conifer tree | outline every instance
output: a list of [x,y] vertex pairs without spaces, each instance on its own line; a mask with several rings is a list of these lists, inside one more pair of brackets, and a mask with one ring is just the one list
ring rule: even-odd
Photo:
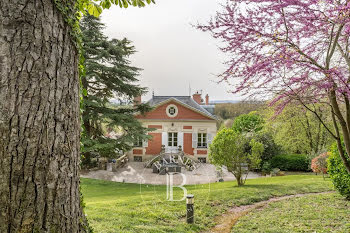
[[[108,39],[103,33],[104,26],[99,19],[92,16],[87,16],[82,19],[81,24],[85,62],[85,73],[82,78],[83,96],[83,134],[82,139],[83,147],[82,152],[84,164],[89,164],[92,158],[96,156],[107,157],[116,157],[120,152],[130,150],[135,140],[139,140],[146,139],[147,129],[143,127],[134,117],[135,112],[139,112],[143,113],[150,110],[149,106],[139,103],[134,106],[133,101],[134,97],[140,96],[146,92],[146,88],[141,87],[137,84],[140,69],[131,65],[129,60],[129,56],[135,53],[135,49],[129,40],[125,38],[121,40],[115,39]],[[111,99],[118,99],[118,104],[112,103]],[[115,132],[117,136],[107,136],[111,132]]]

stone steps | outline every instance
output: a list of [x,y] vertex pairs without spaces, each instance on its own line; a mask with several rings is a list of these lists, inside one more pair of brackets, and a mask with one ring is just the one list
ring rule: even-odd
[[160,161],[164,159],[169,163],[172,162],[173,157],[178,163],[180,165],[186,168],[187,170],[192,171],[200,167],[201,165],[201,163],[194,160],[183,154],[185,153],[181,152],[178,152],[180,153],[162,153],[154,158],[146,162],[145,163],[145,167],[148,168],[152,168],[152,166],[155,162]]

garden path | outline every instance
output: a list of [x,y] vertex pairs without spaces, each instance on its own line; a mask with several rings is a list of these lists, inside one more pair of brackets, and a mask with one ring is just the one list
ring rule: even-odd
[[267,205],[273,202],[281,201],[284,200],[292,198],[300,197],[312,195],[318,195],[322,194],[331,193],[335,191],[329,191],[327,192],[313,193],[309,193],[290,195],[272,198],[265,201],[258,202],[250,205],[237,206],[230,209],[223,215],[219,216],[215,219],[216,224],[211,230],[204,232],[207,233],[230,233],[232,228],[237,222],[241,217],[256,209],[259,209],[267,207]]

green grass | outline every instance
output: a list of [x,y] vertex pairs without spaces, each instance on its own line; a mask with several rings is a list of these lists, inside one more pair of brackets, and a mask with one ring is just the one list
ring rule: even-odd
[[273,203],[270,203],[266,208],[254,211],[241,218],[233,228],[232,232],[246,233],[255,232],[273,233],[306,232],[315,232],[319,233],[324,232],[329,232],[346,233],[350,232],[350,202],[345,200],[340,195],[333,193],[329,194],[326,194],[311,196],[300,197]]
[[[86,206],[85,210],[88,216],[89,222],[96,232],[121,232],[125,233],[130,232],[197,232],[211,228],[215,224],[214,219],[217,216],[222,214],[232,206],[244,205],[268,199],[275,196],[280,196],[301,193],[319,192],[332,190],[330,182],[323,180],[322,176],[308,175],[291,175],[291,176],[264,178],[248,180],[245,186],[241,187],[237,187],[235,182],[229,182],[200,185],[196,185],[186,186],[188,192],[195,195],[195,224],[189,225],[185,223],[186,212],[185,201],[175,202],[166,201],[166,186],[143,185],[118,183],[106,181],[87,179],[82,179],[82,190]],[[174,190],[175,194],[175,198],[181,198],[182,190],[178,189]]]

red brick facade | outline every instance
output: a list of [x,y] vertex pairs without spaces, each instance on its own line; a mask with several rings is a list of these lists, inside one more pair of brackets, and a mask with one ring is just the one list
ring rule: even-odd
[[162,129],[162,125],[148,125],[148,129],[149,128]]
[[[169,102],[164,104],[158,107],[144,116],[140,115],[136,116],[137,119],[177,119],[177,120],[181,119],[202,120],[214,120],[210,118],[194,111],[175,102],[176,101],[171,101]],[[168,105],[170,105],[171,104],[176,105],[178,109],[178,113],[177,116],[173,117],[169,117],[166,113],[166,109]]]
[[207,150],[197,150],[197,154],[200,155],[207,155]]
[[149,133],[149,135],[153,137],[152,139],[148,141],[148,147],[146,149],[146,154],[152,155],[156,155],[160,154],[162,145],[162,134],[160,133]]
[[183,126],[183,129],[192,129],[192,126]]
[[141,149],[133,149],[133,154],[138,155],[142,155],[143,154],[143,150]]

